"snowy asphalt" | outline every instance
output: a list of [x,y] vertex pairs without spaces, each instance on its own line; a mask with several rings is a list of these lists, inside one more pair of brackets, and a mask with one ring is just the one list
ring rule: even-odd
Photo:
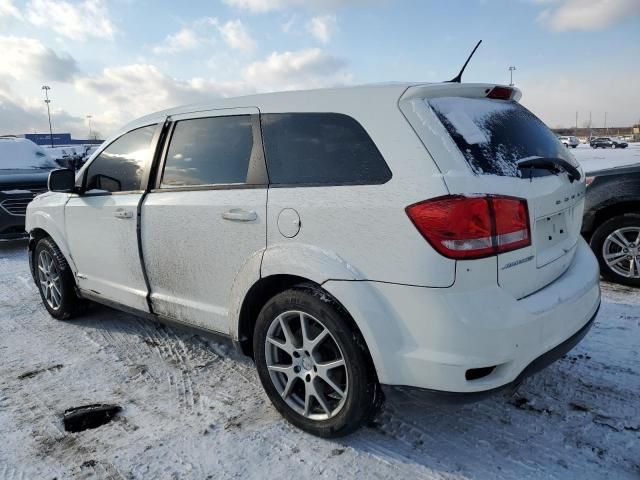
[[568,149],[582,165],[584,171],[588,173],[593,170],[638,164],[640,164],[640,143],[631,143],[626,149],[592,149],[589,145],[581,144],[576,148]]
[[[640,479],[640,291],[604,283],[602,308],[592,331],[569,355],[526,381],[513,398],[497,396],[476,404],[461,406],[430,406],[417,397],[394,397],[370,426],[349,437],[333,441],[315,438],[291,427],[274,411],[262,390],[251,362],[236,355],[229,344],[97,306],[77,321],[59,322],[48,315],[29,276],[24,242],[0,243],[0,479],[137,478],[323,478],[523,479],[555,478],[610,479]],[[60,416],[66,408],[98,402],[117,403],[124,408],[117,420],[98,428],[77,433],[66,433]]]

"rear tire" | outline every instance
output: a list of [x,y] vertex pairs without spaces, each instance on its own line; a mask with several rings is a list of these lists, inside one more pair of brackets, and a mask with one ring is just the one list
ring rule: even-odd
[[[353,432],[373,417],[382,402],[382,394],[363,338],[344,309],[319,288],[311,285],[299,285],[275,296],[262,308],[256,323],[253,341],[255,362],[262,385],[275,407],[290,423],[311,434],[326,438],[343,436]],[[326,368],[330,363],[337,366]]]
[[47,236],[37,242],[33,255],[34,277],[43,303],[50,315],[59,320],[65,320],[70,319],[86,310],[87,302],[76,295],[75,288],[75,283],[72,272],[63,254],[53,240]]
[[[610,281],[626,285],[640,287],[640,250],[638,245],[640,238],[640,214],[628,213],[611,218],[604,222],[596,229],[591,238],[590,244],[599,262],[602,277]],[[633,271],[631,267],[632,258],[634,262]]]

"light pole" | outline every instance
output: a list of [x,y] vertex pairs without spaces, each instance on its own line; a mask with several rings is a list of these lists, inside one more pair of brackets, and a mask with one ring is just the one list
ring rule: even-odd
[[46,103],[47,107],[48,118],[50,130],[50,137],[51,147],[53,148],[54,144],[53,139],[52,128],[50,110],[50,100],[48,96],[48,92],[50,89],[50,87],[46,85],[43,85],[41,89],[44,90],[45,95],[45,99],[44,102]]
[[510,82],[509,86],[514,86],[513,79],[513,71],[517,70],[515,66],[509,66],[508,69],[510,72]]
[[607,112],[605,112],[604,117],[604,122],[605,134],[608,134],[607,121]]
[[92,120],[92,115],[86,115],[87,120],[88,118],[89,130],[89,140],[91,140],[92,128],[91,122]]

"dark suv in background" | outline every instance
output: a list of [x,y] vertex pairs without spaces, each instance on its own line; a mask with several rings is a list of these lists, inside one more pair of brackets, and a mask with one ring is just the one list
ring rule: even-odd
[[36,195],[47,191],[47,182],[49,171],[60,166],[48,156],[44,149],[27,139],[11,137],[1,137],[0,142],[0,240],[20,238],[26,236],[25,229],[25,217],[27,205]]
[[591,139],[590,144],[591,148],[625,148],[629,145],[625,142],[616,140],[609,137],[599,137],[597,138]]
[[601,274],[605,279],[619,283],[634,286],[640,286],[640,165],[599,170],[587,173],[587,184],[584,219],[583,218],[582,234],[589,242],[600,263]]

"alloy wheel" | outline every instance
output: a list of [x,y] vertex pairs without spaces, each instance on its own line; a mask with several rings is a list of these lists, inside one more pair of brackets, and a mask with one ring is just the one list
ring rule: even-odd
[[52,256],[48,251],[42,250],[39,255],[38,260],[38,271],[40,288],[44,298],[48,305],[54,310],[60,308],[62,296],[62,282],[60,273]]
[[603,243],[602,252],[603,257],[608,267],[617,274],[624,277],[636,279],[640,278],[640,227],[624,227],[616,230],[609,234]]
[[333,417],[341,411],[347,398],[349,383],[345,358],[338,344],[325,325],[316,318],[302,311],[287,311],[277,316],[272,322],[268,330],[265,342],[265,354],[267,368],[274,386],[282,398],[293,410],[307,418],[314,420],[326,420]]

